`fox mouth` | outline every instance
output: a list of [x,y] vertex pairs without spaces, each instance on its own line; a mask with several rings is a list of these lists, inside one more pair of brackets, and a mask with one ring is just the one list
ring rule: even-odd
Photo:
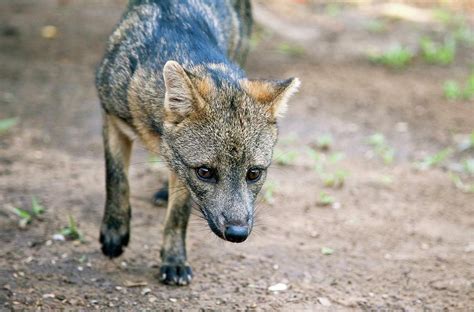
[[213,233],[219,237],[220,238],[224,240],[226,240],[226,239],[222,230],[220,229],[219,228],[214,221],[210,218],[205,217],[209,226]]
[[250,234],[251,230],[251,226],[224,225],[222,230],[216,223],[213,218],[209,218],[203,213],[204,216],[207,221],[208,225],[214,234],[220,238],[227,241],[234,243],[240,243],[246,240]]

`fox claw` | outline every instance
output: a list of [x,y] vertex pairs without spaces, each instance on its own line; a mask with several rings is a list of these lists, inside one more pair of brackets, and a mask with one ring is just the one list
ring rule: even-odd
[[163,264],[160,268],[159,278],[160,282],[169,285],[173,285],[182,286],[187,285],[191,282],[192,278],[192,272],[191,267],[185,264]]
[[123,247],[127,246],[129,242],[129,237],[130,237],[128,229],[124,229],[121,227],[117,228],[104,225],[101,230],[100,237],[100,242],[102,245],[101,249],[104,255],[108,256],[110,259],[115,258],[119,256],[124,252]]

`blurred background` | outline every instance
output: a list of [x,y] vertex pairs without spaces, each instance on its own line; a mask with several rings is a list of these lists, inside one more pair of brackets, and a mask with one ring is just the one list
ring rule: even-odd
[[103,54],[107,38],[126,6],[126,0],[2,0],[0,8],[0,309],[113,309],[119,307],[125,310],[187,309],[238,310],[424,310],[469,310],[473,303],[474,251],[474,2],[470,0],[434,1],[337,1],[291,0],[253,1],[255,24],[246,71],[251,78],[282,78],[298,76],[303,84],[281,124],[280,140],[275,151],[274,164],[260,198],[257,225],[249,241],[240,245],[226,243],[215,237],[201,219],[192,217],[188,238],[188,257],[196,276],[190,287],[176,288],[160,285],[154,275],[158,272],[162,222],[166,209],[151,205],[151,196],[166,180],[166,169],[156,155],[149,155],[137,143],[130,172],[133,211],[131,243],[122,257],[111,262],[101,255],[97,240],[104,199],[104,172],[101,133],[101,114],[94,84],[94,70]]

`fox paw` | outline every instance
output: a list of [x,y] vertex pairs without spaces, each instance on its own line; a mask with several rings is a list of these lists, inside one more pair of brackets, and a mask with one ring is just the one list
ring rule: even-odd
[[153,196],[152,201],[154,205],[159,206],[163,206],[167,204],[169,193],[167,184],[166,186],[156,192]]
[[102,245],[101,249],[104,255],[108,256],[110,258],[115,258],[119,256],[124,252],[123,248],[128,245],[130,236],[129,227],[125,225],[118,225],[115,223],[110,224],[103,224],[100,235],[100,242]]
[[192,271],[190,266],[184,263],[163,263],[160,268],[159,277],[160,282],[169,285],[173,285],[182,286],[187,285],[191,282],[192,278]]

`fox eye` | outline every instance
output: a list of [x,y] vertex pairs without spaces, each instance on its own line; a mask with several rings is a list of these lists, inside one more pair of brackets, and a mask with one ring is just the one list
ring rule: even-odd
[[199,179],[206,182],[216,182],[216,170],[205,166],[203,166],[196,169],[196,174]]
[[256,182],[260,179],[262,172],[262,170],[257,168],[251,168],[247,171],[246,178],[248,182]]

